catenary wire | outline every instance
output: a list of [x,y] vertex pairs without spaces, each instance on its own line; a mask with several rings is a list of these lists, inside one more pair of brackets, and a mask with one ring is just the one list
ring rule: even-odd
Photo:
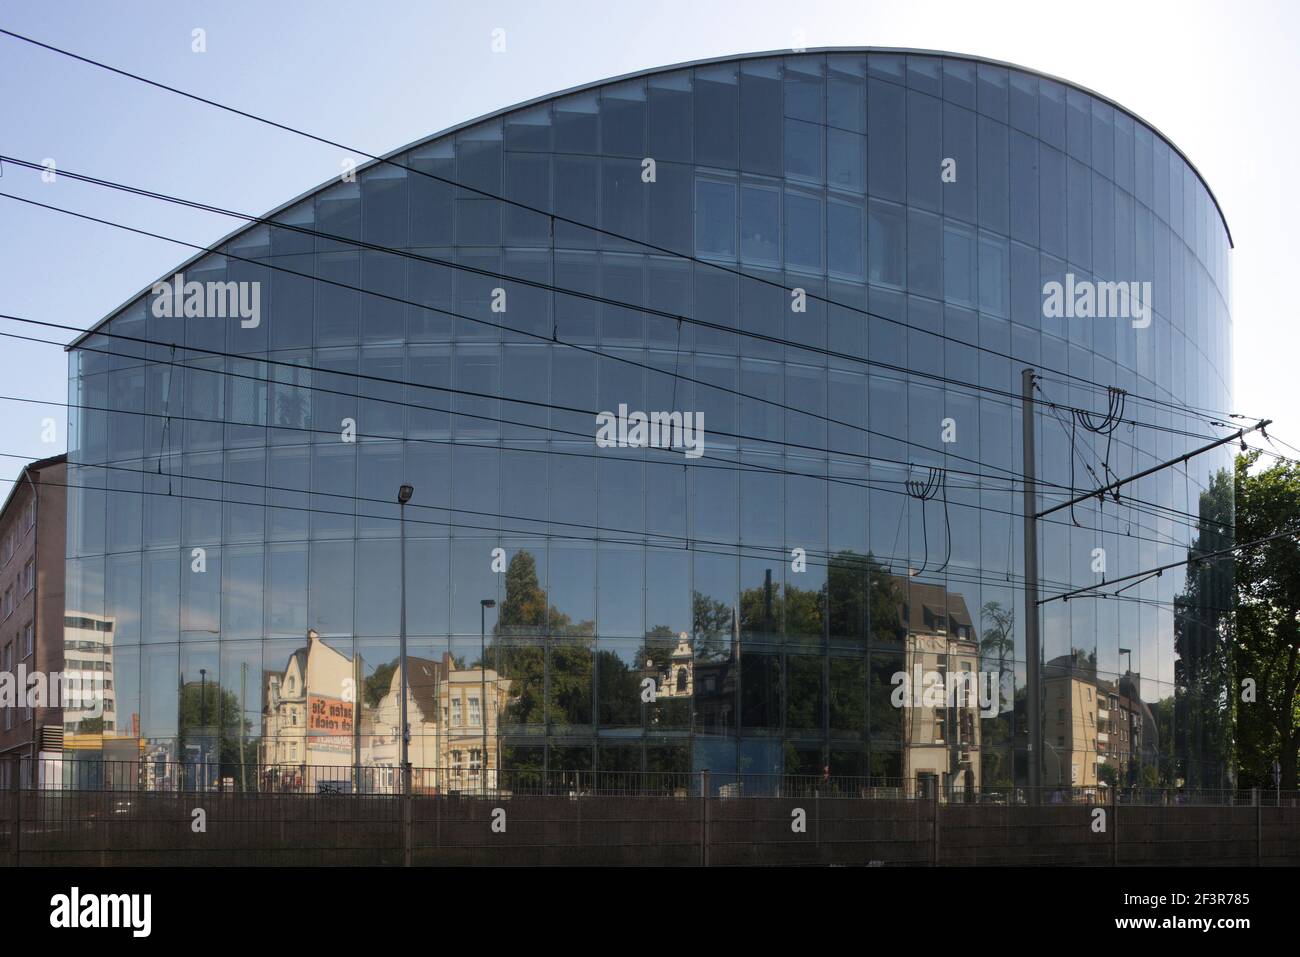
[[[969,383],[938,374],[757,332],[699,319],[646,305],[628,302],[601,295],[451,260],[428,256],[411,250],[388,246],[265,217],[257,216],[66,170],[60,170],[59,175],[78,181],[326,240],[400,257],[546,291],[554,295],[583,299],[677,322],[679,339],[681,324],[686,323],[724,334],[752,338],[793,350],[801,350],[834,359],[885,369],[899,374],[938,381],[950,387],[999,396],[1008,407],[1017,407],[1019,399],[1014,393],[981,383]],[[1130,424],[1204,440],[1210,437],[1169,426],[1132,419],[1124,421]],[[39,172],[45,168],[31,161],[0,155],[0,160]],[[801,412],[805,415],[855,429],[861,426],[810,412]],[[224,255],[225,244],[206,247],[184,244],[215,255]],[[556,344],[592,350],[557,338],[554,332],[550,341]],[[764,397],[735,392],[751,400],[782,405]],[[1063,405],[1072,414],[1090,415],[1089,410]],[[932,336],[937,334],[928,330],[904,324],[906,328]],[[435,310],[471,321],[481,321],[457,313]],[[517,331],[511,327],[489,322],[491,326]],[[961,343],[970,348],[981,348],[971,343]],[[262,265],[261,260],[242,260]]]
[[[272,120],[99,61],[10,30],[0,29],[0,34],[144,84],[268,126],[364,157],[372,162],[390,166],[423,176],[446,185],[549,218],[552,224],[558,221],[664,254],[762,282],[789,292],[789,286],[747,273],[738,268],[704,259],[584,222],[439,175],[394,161],[391,157],[375,155],[290,125]],[[809,298],[840,308],[872,317],[866,309],[812,294]],[[1096,389],[1105,389],[1109,387],[1069,372],[1045,368],[1054,375],[1066,377]],[[1188,407],[1150,397],[1148,401],[1187,411]],[[977,345],[980,350],[1014,361],[1014,357]],[[891,317],[874,316],[882,321],[897,323],[905,328],[913,328]],[[1222,416],[1233,417],[1234,413],[1218,413]],[[940,335],[946,341],[961,341]]]

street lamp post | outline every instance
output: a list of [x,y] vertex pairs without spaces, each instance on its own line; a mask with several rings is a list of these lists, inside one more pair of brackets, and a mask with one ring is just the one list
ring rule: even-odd
[[206,764],[206,757],[207,753],[206,742],[206,668],[200,668],[201,682],[200,718],[199,736],[200,744],[199,755],[201,767],[201,779],[206,788],[208,775]]
[[493,608],[497,605],[495,599],[482,599],[480,603],[481,609],[481,637],[480,660],[481,689],[480,712],[479,716],[482,727],[482,747],[480,764],[481,786],[485,792],[487,781],[488,749],[488,729],[487,725],[488,705],[486,694],[485,618],[485,613],[488,608]]
[[403,793],[409,796],[411,792],[411,768],[409,760],[409,750],[410,734],[407,711],[408,677],[407,666],[406,602],[405,507],[413,494],[413,486],[404,483],[398,491],[400,542],[400,608],[399,631],[400,710],[401,748],[400,755]]

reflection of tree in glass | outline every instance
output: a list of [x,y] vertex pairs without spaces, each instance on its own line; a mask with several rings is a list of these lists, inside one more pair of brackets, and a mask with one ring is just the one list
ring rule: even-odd
[[[535,556],[522,549],[512,557],[506,571],[505,594],[493,632],[493,637],[518,636],[526,640],[497,645],[497,668],[502,676],[511,679],[511,699],[506,708],[505,722],[509,724],[590,724],[591,688],[593,657],[589,642],[559,642],[552,640],[559,635],[591,635],[593,622],[585,621],[575,627],[570,617],[549,603],[547,593],[539,584]],[[546,700],[546,655],[549,647],[551,661],[550,700]]]
[[[995,600],[986,602],[981,609],[981,633],[979,647],[985,670],[992,671],[992,663],[996,660],[997,692],[1000,696],[1004,683],[1002,679],[1004,674],[1014,670],[1014,611],[1003,607],[1001,603]],[[1011,702],[1005,702],[999,697],[999,713],[993,718],[981,718],[981,781],[985,788],[1008,787],[1013,784],[1009,755],[1003,750],[1011,742]]]
[[382,700],[389,692],[392,682],[392,676],[397,669],[398,661],[393,661],[376,666],[373,673],[364,680],[364,701],[372,709],[377,708]]
[[254,724],[246,719],[242,720],[238,697],[234,692],[221,689],[215,682],[189,681],[182,686],[178,706],[178,754],[181,760],[191,760],[195,755],[186,753],[190,744],[204,748],[203,761],[220,763],[220,776],[240,779],[242,730],[243,764],[256,764],[258,739],[251,733]]
[[[1195,788],[1221,788],[1229,786],[1227,774],[1232,752],[1232,699],[1223,692],[1231,683],[1231,608],[1235,598],[1229,564],[1214,562],[1188,564],[1184,591],[1174,597],[1175,698],[1172,721],[1177,737],[1177,751],[1186,763],[1172,775],[1183,778],[1185,785]],[[1232,544],[1234,486],[1231,474],[1221,470],[1212,477],[1209,489],[1201,493],[1199,503],[1200,525],[1188,556],[1222,550]],[[1198,754],[1208,760],[1196,762]]]

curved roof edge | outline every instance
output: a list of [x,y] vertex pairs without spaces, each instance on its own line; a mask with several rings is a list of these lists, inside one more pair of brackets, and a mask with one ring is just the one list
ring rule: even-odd
[[[1047,79],[1081,91],[1128,115],[1161,138],[1197,176],[1216,208],[1231,248],[1235,246],[1223,209],[1206,178],[1184,152],[1156,126],[1118,102],[1085,86],[1049,73],[1010,62],[969,54],[919,48],[863,46],[808,47],[797,52],[788,48],[711,57],[648,68],[584,83],[515,103],[458,123],[389,151],[356,167],[355,172],[359,173],[392,158],[481,123],[567,96],[625,81],[707,65],[792,55],[819,54],[891,54],[939,57],[1001,67]],[[169,277],[163,276],[133,294],[65,346],[65,351],[73,350],[132,302],[153,288],[155,283]],[[265,213],[262,218],[272,217],[332,185],[337,177],[333,177],[303,192]],[[252,227],[246,222],[210,245],[214,247],[222,246]],[[183,271],[212,251],[205,249],[194,254],[168,273]]]

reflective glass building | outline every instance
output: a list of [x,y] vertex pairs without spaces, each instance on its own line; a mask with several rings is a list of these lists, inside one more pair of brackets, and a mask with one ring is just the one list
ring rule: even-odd
[[[415,486],[406,514],[411,753],[418,789],[457,790],[540,772],[779,772],[958,788],[1011,786],[1028,780],[1021,450],[1021,369],[1038,370],[1037,453],[1043,507],[1205,444],[1207,411],[1231,407],[1230,235],[1211,192],[1176,146],[1105,97],[1032,72],[968,57],[886,50],[833,50],[740,57],[646,72],[535,101],[444,132],[319,187],[177,268],[185,283],[239,283],[257,291],[257,319],[213,316],[213,299],[169,317],[150,287],[72,345],[66,639],[104,675],[111,708],[65,714],[64,759],[120,759],[160,786],[203,786],[213,774],[253,787],[392,787],[398,762],[399,485]],[[1221,628],[1232,568],[1216,563],[1135,583],[1116,598],[1081,597],[1042,605],[1042,781],[1090,788],[1122,783],[1220,785],[1231,749]],[[1228,447],[1045,519],[1040,541],[1043,598],[1105,581],[1221,546],[1232,506]],[[1045,318],[1045,283],[1150,283],[1149,318]],[[702,414],[703,453],[596,441],[598,412]],[[897,697],[899,672],[948,680],[965,672],[993,676],[991,703]],[[1109,385],[1125,391],[1124,423],[1108,435],[1086,430],[1069,408],[1106,418]]]

